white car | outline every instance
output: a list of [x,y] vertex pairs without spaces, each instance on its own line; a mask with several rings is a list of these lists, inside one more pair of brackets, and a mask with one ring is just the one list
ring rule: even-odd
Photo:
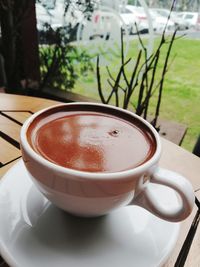
[[44,27],[45,24],[47,23],[51,25],[52,20],[52,16],[44,6],[39,3],[36,3],[35,6],[36,11],[37,27],[38,31],[42,31]]
[[175,30],[175,24],[170,18],[168,21],[168,17],[160,15],[160,13],[153,9],[149,9],[149,12],[151,16],[152,20],[153,28],[156,33],[162,33],[166,26],[166,32],[173,31]]
[[199,30],[200,28],[200,14],[196,12],[182,12],[181,11],[180,16],[185,22],[188,28],[195,29]]
[[136,15],[129,9],[125,7],[123,7],[122,9],[121,7],[120,16],[121,18],[123,23],[122,26],[123,29],[128,31],[129,34],[133,34],[136,33],[136,24],[138,24],[138,21]]
[[41,3],[36,3],[35,6],[36,12],[37,26],[39,38],[39,42],[42,43],[48,42],[47,38],[48,39],[51,38],[50,42],[55,42],[56,37],[55,35],[57,30],[61,30],[59,31],[62,32],[62,36],[68,36],[71,41],[75,39],[76,39],[76,35],[77,29],[79,24],[83,18],[83,12],[79,11],[77,7],[74,7],[74,5],[70,5],[70,6],[67,13],[65,13],[65,3],[63,0],[61,1],[56,1],[56,5],[43,4],[43,2]]
[[82,34],[84,39],[91,39],[89,40],[100,38],[107,40],[108,40],[111,34],[114,30],[114,28],[116,28],[120,29],[120,23],[118,19],[115,15],[116,14],[111,12],[108,10],[104,9],[100,9],[98,10],[94,10],[92,14],[91,13],[91,18],[87,20],[84,20],[82,25],[83,29],[84,29]]
[[77,26],[75,25],[81,22],[79,21],[82,21],[84,17],[84,14],[79,10],[79,6],[77,5],[75,1],[70,3],[70,4],[67,9],[67,12],[65,12],[65,10],[66,4],[64,0],[58,0],[55,2],[55,6],[51,5],[50,6],[46,4],[48,11],[51,14],[52,18],[52,23],[54,26],[55,27],[61,27],[71,24],[72,27]]
[[[127,9],[132,12],[133,15],[137,24],[137,28],[139,32],[140,33],[148,33],[149,31],[149,23],[147,18],[147,14],[145,12],[143,7],[139,7],[130,5],[126,5],[126,9]],[[137,30],[135,29],[134,30],[136,34],[137,32]]]
[[171,14],[171,18],[175,24],[176,29],[179,30],[187,30],[189,28],[188,24],[183,18],[183,14],[181,12],[177,12],[173,11]]

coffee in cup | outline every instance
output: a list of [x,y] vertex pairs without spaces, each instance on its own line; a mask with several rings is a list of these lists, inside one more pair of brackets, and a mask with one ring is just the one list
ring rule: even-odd
[[109,113],[106,108],[98,111],[98,107],[95,111],[88,111],[80,105],[80,107],[76,106],[76,110],[68,110],[64,111],[63,108],[52,109],[47,113],[45,113],[35,119],[28,129],[27,134],[28,141],[37,154],[58,165],[80,171],[95,172],[117,172],[132,169],[144,163],[153,156],[156,150],[156,142],[149,128],[136,119],[123,113],[115,114]]

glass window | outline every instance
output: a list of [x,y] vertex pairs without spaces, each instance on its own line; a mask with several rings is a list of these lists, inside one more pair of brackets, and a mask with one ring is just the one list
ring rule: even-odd
[[185,17],[185,19],[191,19],[195,16],[191,14],[187,14]]

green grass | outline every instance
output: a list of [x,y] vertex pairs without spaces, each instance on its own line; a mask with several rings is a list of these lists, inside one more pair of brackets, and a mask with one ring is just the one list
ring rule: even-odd
[[[175,121],[183,124],[188,127],[187,133],[181,146],[190,151],[192,150],[199,134],[200,134],[200,61],[200,40],[190,40],[185,38],[181,38],[176,40],[173,46],[170,58],[171,62],[168,72],[165,78],[163,95],[160,112],[160,118]],[[89,76],[84,79],[78,80],[73,91],[74,92],[98,99],[97,85],[95,76],[95,72],[89,74]],[[154,97],[151,102],[150,113],[153,113],[154,107],[155,109],[156,98]],[[164,49],[161,56],[161,65],[163,64],[166,53],[166,49]],[[114,60],[112,65],[108,67],[115,72],[114,69],[118,63]],[[136,50],[130,49],[129,56],[133,56]],[[107,74],[104,70],[101,75],[106,79],[107,78]],[[103,85],[105,90],[109,90],[107,85],[104,80]],[[159,40],[155,41],[154,47],[156,48]]]
[[168,74],[167,74],[164,86],[164,91],[161,108],[160,117],[165,119],[172,120],[185,124],[189,128],[183,142],[182,146],[191,152],[193,148],[198,136],[200,133],[200,65],[200,59],[199,55],[200,41],[198,40],[178,39],[174,44],[171,56],[176,56],[175,59],[170,67]]

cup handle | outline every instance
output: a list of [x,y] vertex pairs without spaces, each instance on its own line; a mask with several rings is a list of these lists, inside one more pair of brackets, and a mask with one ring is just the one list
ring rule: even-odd
[[[185,219],[189,216],[192,211],[194,204],[195,198],[193,189],[191,183],[184,177],[177,173],[159,167],[158,166],[150,177],[150,181],[144,183],[142,178],[139,182],[137,188],[135,192],[135,196],[131,204],[140,206],[151,212],[153,214],[162,219],[172,222],[176,222],[181,221]],[[150,183],[160,184],[171,188],[175,190],[179,197],[181,201],[179,201],[179,207],[173,210],[167,209],[159,200],[155,198],[154,193],[151,192],[149,186]]]

